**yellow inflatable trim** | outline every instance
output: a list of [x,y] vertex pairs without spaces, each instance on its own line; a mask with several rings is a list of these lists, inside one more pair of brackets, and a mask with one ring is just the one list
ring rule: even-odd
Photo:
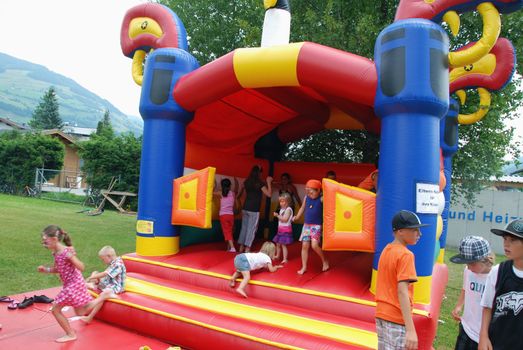
[[143,256],[167,256],[177,254],[179,251],[179,246],[180,236],[172,237],[152,236],[148,237],[140,236],[136,236],[136,253]]
[[482,57],[489,53],[492,48],[495,44],[499,36],[501,28],[501,21],[499,13],[494,5],[489,2],[484,2],[477,6],[477,9],[483,20],[483,35],[473,46],[463,50],[449,53],[449,65],[454,68],[471,64],[477,61]]
[[[256,337],[228,329],[211,325],[210,324],[194,320],[181,316],[168,313],[163,311],[140,305],[119,299],[110,299],[110,301],[119,304],[165,317],[190,324],[202,327],[227,334],[237,337],[272,346],[280,349],[299,350],[305,350],[305,349],[290,345],[272,341]],[[89,291],[93,297],[97,297],[99,295],[92,291]]]
[[469,114],[458,114],[458,124],[464,124],[469,125],[479,121],[488,113],[491,102],[491,97],[490,92],[486,89],[482,88],[478,88],[478,93],[480,97],[479,107],[477,111],[473,113]]
[[[418,276],[418,281],[414,283],[414,289],[413,302],[418,304],[422,304],[429,305],[430,303],[432,276]],[[373,268],[372,273],[371,285],[369,289],[375,296],[376,291],[377,277],[378,271]],[[428,317],[431,314],[427,311],[413,308],[413,313],[416,314]]]
[[208,311],[212,313],[220,314],[241,319],[252,320],[264,324],[329,339],[347,344],[373,349],[377,349],[377,337],[376,333],[351,327],[336,324],[263,308],[237,303],[203,295],[175,289],[144,281],[128,277],[126,283],[126,291],[141,294],[192,307]]
[[233,62],[233,67],[238,83],[244,88],[256,88],[286,86],[300,86],[297,74],[297,67],[299,52],[304,43],[293,43],[291,44],[278,46],[258,48],[242,48],[234,51]]
[[[330,293],[295,287],[282,285],[260,281],[250,279],[249,284],[256,285],[299,293],[309,295],[322,297],[349,302],[372,307],[376,306],[376,302],[367,300]],[[133,261],[179,270],[218,278],[229,280],[230,276],[213,272],[175,265],[149,260],[133,257],[123,256],[122,259]],[[413,313],[423,316],[429,317],[429,312],[424,310],[414,309]]]

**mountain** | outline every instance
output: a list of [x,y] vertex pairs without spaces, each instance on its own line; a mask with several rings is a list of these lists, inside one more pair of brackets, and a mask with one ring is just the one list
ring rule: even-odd
[[73,80],[62,75],[50,71],[46,67],[13,57],[6,54],[0,53],[0,117],[6,117],[18,123],[28,123],[36,106],[41,102],[41,98],[50,86],[54,86],[57,94],[58,99],[60,116],[64,122],[81,127],[96,128],[98,121],[102,120],[105,109],[109,110],[113,128],[118,132],[131,132],[137,135],[142,133],[143,123],[141,117],[125,115],[108,101],[87,90]]

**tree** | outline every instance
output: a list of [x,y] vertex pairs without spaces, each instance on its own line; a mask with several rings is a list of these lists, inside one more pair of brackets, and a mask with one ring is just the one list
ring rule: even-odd
[[41,101],[35,109],[33,113],[32,118],[29,123],[32,128],[40,130],[51,129],[61,129],[63,126],[63,122],[59,114],[59,106],[56,94],[54,87],[51,86],[44,94]]
[[236,48],[258,46],[260,45],[263,19],[263,2],[259,0],[220,1],[208,0],[193,1],[189,3],[176,0],[162,0],[158,2],[172,9],[181,19],[188,33],[190,50],[202,65],[222,56]]
[[[374,46],[377,36],[385,27],[393,22],[398,0],[327,0],[323,1],[307,0],[291,1],[292,22],[291,27],[291,42],[311,41],[373,59]],[[460,127],[460,149],[455,156],[452,177],[458,180],[453,188],[453,198],[462,197],[472,201],[482,182],[499,173],[507,155],[514,157],[518,155],[519,145],[512,140],[513,128],[505,126],[508,120],[515,118],[517,109],[522,106],[523,97],[517,81],[507,84],[505,90],[493,94],[492,108],[484,120],[473,125]],[[188,33],[191,52],[202,65],[237,48],[259,46],[264,12],[261,0],[212,1],[208,0],[185,2],[170,0],[160,0],[159,2],[173,9],[183,21]],[[363,131],[349,131],[329,130],[309,137],[303,140],[289,144],[285,155],[286,159],[295,160],[374,162],[377,156],[379,137]],[[502,36],[512,40],[519,57],[523,57],[523,33],[519,28],[523,27],[523,10],[502,16]],[[478,40],[481,35],[482,23],[477,13],[461,15],[462,23],[458,38],[451,37],[451,51],[468,42]],[[471,95],[463,109],[465,114],[477,109],[478,104],[477,96]],[[523,60],[519,60],[517,69],[522,72]]]
[[[114,189],[118,190],[134,192],[138,192],[139,173],[141,153],[141,137],[137,138],[130,133],[110,138],[96,134],[92,135],[91,139],[80,144],[79,154],[84,162],[82,169],[86,174],[86,180],[93,189],[97,190],[106,189],[112,178],[117,176],[119,180]],[[131,204],[135,206],[136,202]]]
[[98,122],[97,126],[96,135],[105,137],[110,139],[114,137],[115,135],[110,119],[110,114],[109,110],[106,109],[102,120]]
[[64,147],[62,143],[54,138],[36,133],[29,133],[9,132],[0,134],[0,165],[0,185],[2,185],[14,193],[21,193],[26,186],[33,186],[35,179],[35,168],[61,169],[65,153]]

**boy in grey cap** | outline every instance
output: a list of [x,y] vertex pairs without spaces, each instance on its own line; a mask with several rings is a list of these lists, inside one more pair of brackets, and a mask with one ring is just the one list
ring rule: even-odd
[[461,293],[455,306],[452,312],[452,316],[455,320],[460,321],[459,332],[456,342],[455,350],[477,350],[478,347],[482,308],[480,302],[484,290],[487,277],[494,263],[495,257],[491,250],[489,242],[482,237],[478,236],[466,236],[461,240],[458,254],[450,258],[451,262],[459,264],[466,264],[463,275],[463,283]]
[[500,264],[493,267],[487,278],[485,288],[481,302],[483,309],[479,345],[478,349],[484,350],[499,349],[523,349],[523,228],[523,219],[518,219],[509,223],[505,229],[491,229],[492,233],[503,237],[504,252],[508,259]]

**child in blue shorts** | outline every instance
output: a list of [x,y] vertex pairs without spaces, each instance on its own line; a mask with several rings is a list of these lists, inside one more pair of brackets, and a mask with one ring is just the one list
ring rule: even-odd
[[275,255],[276,247],[273,242],[265,242],[258,253],[243,253],[236,256],[234,260],[234,265],[236,270],[231,277],[230,282],[231,289],[235,286],[236,280],[241,274],[243,278],[239,286],[236,290],[243,297],[247,298],[245,288],[250,279],[250,271],[267,268],[271,273],[284,266],[280,265],[273,266],[272,261]]

